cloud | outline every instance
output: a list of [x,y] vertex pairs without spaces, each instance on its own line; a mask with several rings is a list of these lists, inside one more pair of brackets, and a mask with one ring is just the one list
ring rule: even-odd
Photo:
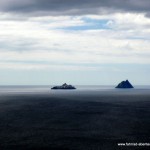
[[[98,65],[101,64],[118,64],[122,63],[139,64],[150,64],[149,56],[150,56],[149,48],[150,32],[149,25],[150,27],[150,19],[144,16],[144,14],[130,13],[120,13],[97,15],[66,16],[32,16],[31,18],[27,18],[23,20],[19,20],[15,14],[15,20],[13,20],[14,14],[3,13],[0,16],[0,64],[1,62],[0,68],[19,69],[49,69],[56,68],[68,70],[72,69],[87,70],[99,68]],[[85,64],[98,64],[95,66],[89,67]],[[70,66],[64,64],[70,64]]]
[[116,12],[128,12],[145,13],[148,17],[150,13],[150,1],[148,0],[28,0],[24,1],[16,0],[0,0],[0,11],[3,12],[11,12],[24,14],[37,15],[35,16],[44,15],[79,15],[96,14],[100,14]]
[[[46,61],[47,64],[38,65],[41,67],[46,68],[45,65],[54,64],[60,63],[58,64],[68,63],[72,64],[83,63],[98,63],[96,64],[105,63],[150,63],[149,58],[149,48],[150,46],[149,41],[150,29],[149,31],[150,20],[143,15],[135,14],[126,14],[116,13],[118,14],[103,15],[101,16],[95,15],[75,17],[69,16],[63,16],[55,17],[57,16],[34,17],[23,21],[15,20],[5,20],[4,17],[1,21],[0,28],[1,28],[0,33],[1,38],[0,41],[0,62],[7,65],[9,64],[5,62],[16,64],[24,63],[29,66],[30,63],[33,68],[39,66],[33,63],[39,61]],[[92,23],[92,28],[84,30],[75,30],[69,27],[85,27],[91,25]],[[100,24],[109,26],[112,29],[102,28]],[[96,30],[93,26],[94,25],[98,26]],[[62,29],[59,28],[61,24]],[[125,21],[122,17],[126,18]],[[25,63],[30,62],[27,64]]]

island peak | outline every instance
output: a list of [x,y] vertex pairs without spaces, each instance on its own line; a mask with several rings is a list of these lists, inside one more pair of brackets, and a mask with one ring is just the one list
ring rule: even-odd
[[116,86],[116,88],[134,88],[131,83],[127,80],[125,81],[123,81]]

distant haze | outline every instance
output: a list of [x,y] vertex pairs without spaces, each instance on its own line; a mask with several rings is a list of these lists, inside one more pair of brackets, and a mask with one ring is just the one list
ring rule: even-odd
[[150,27],[150,0],[28,0],[24,1],[16,0],[0,0],[0,85],[50,85],[67,83],[77,85],[117,85],[120,81],[128,79],[133,85],[150,85]]

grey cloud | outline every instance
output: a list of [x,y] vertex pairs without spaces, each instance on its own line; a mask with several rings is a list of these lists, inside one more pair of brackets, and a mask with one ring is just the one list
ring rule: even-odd
[[19,0],[0,0],[0,11],[2,12],[6,12],[23,13],[33,15],[75,15],[92,14],[105,13],[116,12],[125,11],[130,12],[130,11],[134,12],[145,13],[148,17],[150,13],[150,1],[148,0],[27,0],[23,1]]

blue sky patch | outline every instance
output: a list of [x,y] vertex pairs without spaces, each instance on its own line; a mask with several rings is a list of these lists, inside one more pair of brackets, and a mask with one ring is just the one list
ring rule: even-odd
[[107,29],[111,29],[110,26],[109,27],[107,23],[111,20],[105,19],[98,19],[100,20],[96,19],[93,19],[85,17],[82,19],[85,23],[85,25],[75,26],[66,27],[60,28],[58,29],[71,30],[94,30]]

